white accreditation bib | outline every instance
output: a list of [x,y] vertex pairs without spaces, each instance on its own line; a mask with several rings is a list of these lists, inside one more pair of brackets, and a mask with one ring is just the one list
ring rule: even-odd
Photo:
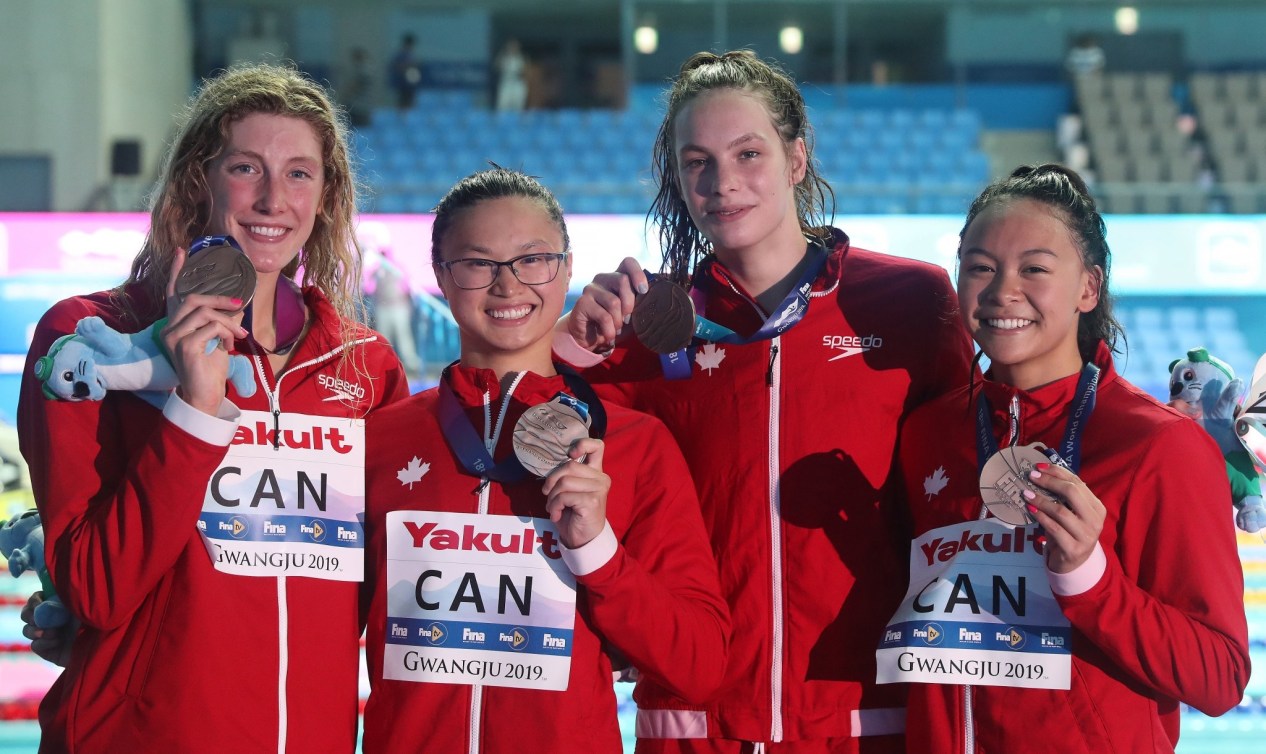
[[878,683],[913,682],[1058,689],[1069,689],[1071,666],[1070,628],[1050,588],[1042,554],[1034,548],[1039,534],[1037,526],[1010,528],[991,518],[935,529],[914,540],[911,552],[911,583],[902,603],[889,623],[876,655]]
[[364,420],[289,413],[278,416],[279,431],[274,430],[274,416],[269,412],[245,411],[226,457],[209,482],[198,526],[218,571],[247,576],[302,576],[341,581],[362,581],[364,569]]
[[576,580],[562,560],[557,532],[550,520],[527,517],[395,510],[387,514],[387,615],[382,674],[388,679],[418,682],[500,686],[545,690],[566,690],[569,678],[576,607]]

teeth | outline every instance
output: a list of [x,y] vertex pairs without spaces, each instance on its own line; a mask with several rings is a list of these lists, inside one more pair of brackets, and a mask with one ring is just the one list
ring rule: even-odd
[[260,226],[247,226],[251,233],[267,237],[278,237],[284,234],[286,230],[285,228]]
[[1009,330],[1018,329],[1031,324],[1031,320],[1015,318],[1009,318],[1007,319],[987,319],[986,324],[996,329]]
[[494,318],[499,319],[517,319],[527,316],[531,311],[531,306],[524,306],[507,309],[501,309],[489,310],[489,314]]

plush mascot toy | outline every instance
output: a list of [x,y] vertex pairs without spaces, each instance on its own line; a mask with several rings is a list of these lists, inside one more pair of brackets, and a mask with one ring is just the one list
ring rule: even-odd
[[1244,382],[1236,377],[1231,367],[1201,347],[1187,351],[1187,358],[1170,363],[1170,406],[1190,416],[1210,434],[1223,452],[1232,489],[1232,501],[1236,511],[1236,525],[1245,532],[1257,532],[1266,526],[1266,507],[1263,503],[1260,481],[1251,456],[1242,443],[1236,429],[1237,412],[1244,389]]
[[38,512],[33,509],[15,516],[0,526],[0,554],[7,556],[10,573],[16,577],[28,570],[34,570],[41,580],[44,599],[34,610],[35,625],[40,628],[56,628],[66,624],[70,617],[68,610],[57,596],[46,569],[44,557],[44,536]]
[[[1241,443],[1248,453],[1259,475],[1266,476],[1266,354],[1258,362],[1254,371],[1253,383],[1243,409],[1239,414],[1235,424],[1237,434]],[[1263,523],[1259,517],[1258,523]]]
[[[75,401],[103,399],[107,390],[132,391],[148,402],[161,408],[169,392],[178,385],[177,376],[158,338],[164,319],[134,334],[124,334],[113,329],[96,316],[81,319],[74,334],[63,336],[53,343],[47,355],[37,360],[35,373],[47,398]],[[241,355],[231,355],[228,378],[240,396],[251,397],[256,388],[254,371],[248,358]],[[208,353],[219,344],[208,343]]]

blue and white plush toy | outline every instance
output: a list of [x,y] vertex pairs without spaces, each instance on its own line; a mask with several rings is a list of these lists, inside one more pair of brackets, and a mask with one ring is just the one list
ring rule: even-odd
[[[107,390],[132,391],[148,402],[161,408],[171,390],[178,386],[178,378],[157,336],[165,319],[134,334],[120,333],[107,325],[101,318],[93,316],[80,320],[74,334],[63,336],[53,343],[48,354],[37,361],[35,371],[47,398],[75,401],[103,399]],[[241,355],[231,355],[228,378],[240,396],[248,397],[256,391],[255,375],[249,359]],[[218,347],[216,343],[210,343],[208,349]]]
[[70,620],[69,611],[57,596],[45,565],[44,554],[44,537],[41,522],[37,510],[29,510],[15,516],[6,523],[0,525],[0,554],[7,556],[10,573],[16,578],[28,570],[34,570],[42,581],[43,602],[34,609],[34,624],[41,629],[61,627]]
[[1252,533],[1266,528],[1266,506],[1263,502],[1260,480],[1249,453],[1237,433],[1236,422],[1245,386],[1228,364],[1213,356],[1204,347],[1188,350],[1185,358],[1170,363],[1170,406],[1190,416],[1215,440],[1223,453],[1232,492],[1232,502],[1236,512],[1236,524],[1242,530]]

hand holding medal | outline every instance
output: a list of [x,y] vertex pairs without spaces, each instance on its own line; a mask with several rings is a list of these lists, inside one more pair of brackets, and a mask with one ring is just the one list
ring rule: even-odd
[[[179,249],[173,257],[167,288],[167,322],[161,329],[163,344],[171,358],[180,386],[177,391],[190,405],[207,413],[214,413],[224,395],[228,371],[228,353],[222,344],[247,335],[240,323],[245,304],[255,293],[255,269],[234,242],[226,237],[211,237],[194,243],[190,255]],[[226,249],[205,260],[202,254],[192,255],[202,249]],[[212,244],[216,238],[224,240]]]
[[605,524],[605,505],[611,479],[602,472],[603,441],[588,437],[591,419],[587,404],[561,392],[553,400],[529,408],[516,423],[512,438],[515,454],[524,468],[538,477],[546,478],[543,490],[547,497],[546,509],[552,521],[558,526],[560,539],[569,548],[581,547],[598,535]]
[[1077,475],[1057,464],[1044,462],[1036,464],[1028,473],[1029,484],[1045,494],[1029,493],[1024,495],[1027,505],[1025,510],[1042,528],[1047,538],[1045,551],[1047,567],[1053,573],[1068,573],[1085,563],[1093,553],[1106,520],[1106,508]]

